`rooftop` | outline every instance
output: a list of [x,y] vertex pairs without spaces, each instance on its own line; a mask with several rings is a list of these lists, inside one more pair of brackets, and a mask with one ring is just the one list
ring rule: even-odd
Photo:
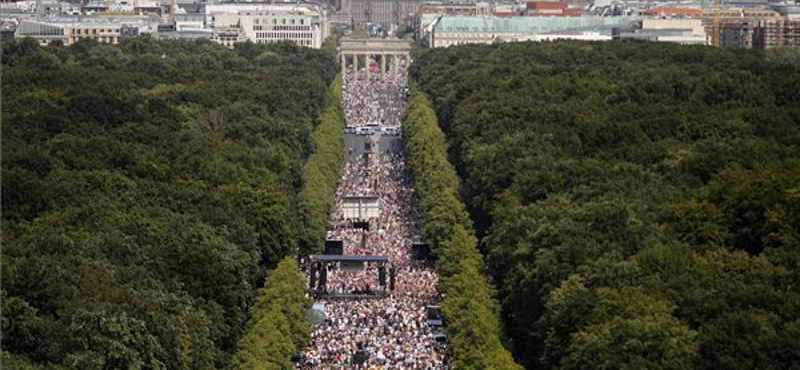
[[221,3],[217,4],[206,4],[206,13],[211,14],[239,14],[242,12],[250,12],[285,13],[289,12],[307,14],[319,13],[321,9],[318,5],[306,3],[255,3]]
[[107,25],[133,24],[144,25],[153,23],[153,20],[146,16],[144,17],[128,17],[120,18],[98,17],[85,17],[81,18],[75,17],[51,17],[41,21],[34,20],[30,20],[27,22],[32,22],[46,24],[54,26],[65,26],[72,25],[72,26],[89,24],[98,26]]
[[597,17],[593,16],[573,17],[524,17],[508,18],[477,16],[443,16],[440,21],[435,27],[437,31],[454,32],[484,32],[530,34],[535,34],[575,28],[583,28],[595,26],[624,26],[641,20],[641,17]]

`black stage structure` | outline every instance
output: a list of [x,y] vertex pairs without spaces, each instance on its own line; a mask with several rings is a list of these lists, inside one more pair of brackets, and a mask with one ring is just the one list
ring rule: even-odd
[[[317,298],[323,297],[344,298],[380,298],[385,296],[387,292],[387,268],[389,277],[388,290],[393,291],[395,287],[396,275],[396,268],[390,265],[390,260],[388,256],[382,255],[342,255],[327,254],[323,255],[309,255],[309,262],[310,263],[309,270],[310,275],[309,284],[309,294]],[[337,265],[341,268],[347,268],[353,270],[364,270],[365,263],[377,264],[378,268],[378,278],[380,289],[375,290],[373,293],[330,293],[327,288],[327,274],[329,269]]]

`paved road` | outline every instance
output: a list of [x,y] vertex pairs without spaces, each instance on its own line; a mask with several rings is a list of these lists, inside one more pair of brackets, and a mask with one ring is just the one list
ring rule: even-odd
[[346,161],[352,162],[363,157],[366,148],[366,144],[370,144],[373,153],[379,152],[384,154],[387,152],[400,154],[405,150],[401,136],[384,135],[379,133],[370,136],[353,134],[345,134],[345,153]]

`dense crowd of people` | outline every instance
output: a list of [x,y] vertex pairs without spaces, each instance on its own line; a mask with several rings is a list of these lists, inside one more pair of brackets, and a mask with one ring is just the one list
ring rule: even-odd
[[[442,301],[436,289],[438,276],[427,262],[414,260],[411,255],[412,244],[420,231],[420,216],[417,199],[406,172],[403,152],[382,152],[369,160],[350,160],[343,165],[340,187],[337,191],[337,205],[326,239],[342,241],[344,255],[377,255],[389,257],[389,262],[383,265],[384,282],[379,281],[380,263],[367,262],[364,269],[345,269],[338,263],[329,264],[325,272],[324,298],[317,299],[325,305],[325,321],[314,329],[310,343],[297,363],[296,369],[412,369],[427,370],[448,368],[448,357],[440,328],[427,326],[426,307]],[[368,82],[363,73],[358,81],[354,77],[354,71],[350,68],[344,80],[344,106],[348,125],[356,127],[377,121],[379,125],[399,126],[405,103],[405,69],[400,82],[380,82],[380,75],[373,75]],[[379,200],[379,216],[369,220],[369,230],[354,227],[354,220],[346,219],[343,211],[344,199],[351,196],[377,196]],[[387,270],[394,270],[396,278],[390,285]]]
[[[342,170],[342,177],[337,194],[337,208],[331,221],[332,227],[328,232],[327,239],[344,241],[344,254],[366,254],[389,255],[397,262],[408,262],[410,242],[418,235],[420,215],[417,208],[413,206],[415,199],[414,191],[405,175],[405,167],[402,153],[380,154],[368,164],[361,161],[346,162]],[[370,220],[370,231],[366,232],[352,227],[354,221],[344,218],[343,207],[345,196],[379,196],[380,217]]]
[[367,76],[361,71],[357,79],[352,67],[348,67],[343,88],[343,103],[348,127],[364,127],[369,125],[378,126],[399,126],[404,109],[404,103],[407,87],[405,76],[406,72],[405,61],[400,61],[399,66],[399,76],[404,76],[395,80],[388,73],[382,82],[380,74],[373,73]]

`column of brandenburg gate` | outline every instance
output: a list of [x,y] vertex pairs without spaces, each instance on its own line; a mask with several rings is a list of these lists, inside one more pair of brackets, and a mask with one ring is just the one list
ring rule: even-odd
[[[367,82],[370,78],[370,72],[368,62],[370,57],[375,57],[380,58],[380,77],[382,82],[386,82],[387,74],[391,75],[392,79],[396,82],[398,78],[400,58],[405,58],[407,68],[410,63],[410,41],[401,39],[355,39],[342,37],[340,41],[341,70],[343,79],[346,74],[346,67],[349,58],[353,67],[355,81],[359,79],[358,60],[361,56],[365,57],[365,71]],[[387,59],[391,60],[387,64]]]

